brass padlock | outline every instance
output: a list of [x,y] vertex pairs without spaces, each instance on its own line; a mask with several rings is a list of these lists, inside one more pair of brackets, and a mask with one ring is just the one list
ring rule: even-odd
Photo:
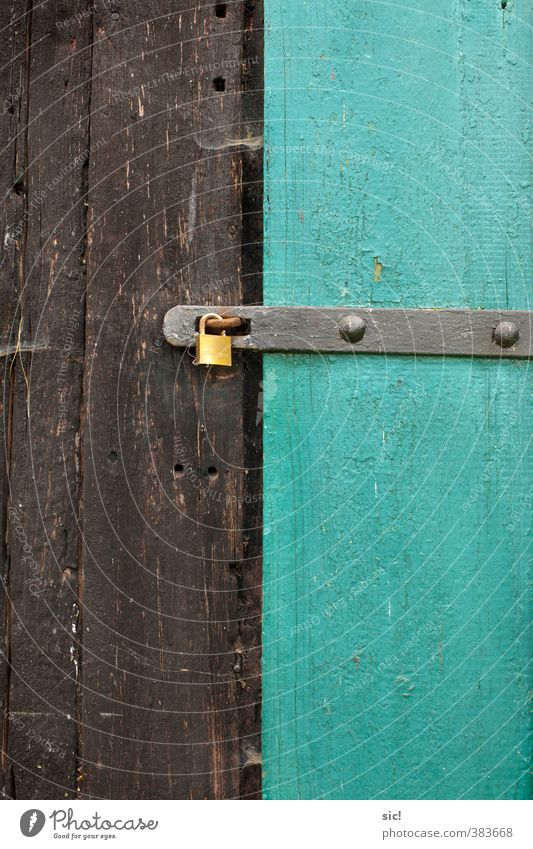
[[208,319],[215,318],[220,320],[223,317],[214,313],[208,313],[201,317],[199,325],[199,331],[196,336],[196,358],[193,364],[198,365],[231,366],[232,362],[231,345],[231,337],[227,336],[224,330],[221,335],[211,335],[206,333],[206,324]]

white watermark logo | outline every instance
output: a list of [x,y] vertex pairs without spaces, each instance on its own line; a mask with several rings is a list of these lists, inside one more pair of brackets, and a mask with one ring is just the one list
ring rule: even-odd
[[37,809],[31,809],[22,814],[20,821],[20,829],[23,835],[27,837],[33,837],[40,833],[46,822],[46,818],[43,812]]

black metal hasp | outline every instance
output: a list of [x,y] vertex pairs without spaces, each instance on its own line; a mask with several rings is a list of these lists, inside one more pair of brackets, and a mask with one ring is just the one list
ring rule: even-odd
[[[241,318],[231,344],[234,349],[266,352],[347,353],[455,356],[530,359],[532,355],[532,311],[463,310],[455,309],[387,309],[293,306],[216,306],[216,312],[223,317]],[[165,315],[164,334],[167,341],[178,348],[194,345],[200,317],[214,308],[206,306],[176,306]],[[213,324],[209,321],[208,329],[216,329]]]

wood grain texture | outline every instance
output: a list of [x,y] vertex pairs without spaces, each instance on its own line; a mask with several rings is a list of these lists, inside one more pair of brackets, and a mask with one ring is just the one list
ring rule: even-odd
[[[78,551],[79,423],[84,341],[83,329],[85,197],[90,78],[90,29],[86,18],[77,31],[76,45],[57,24],[64,4],[41,4],[34,8],[29,4],[11,4],[11,21],[5,21],[12,54],[4,70],[11,79],[14,112],[7,111],[11,146],[3,152],[7,166],[8,213],[3,226],[3,270],[15,269],[5,294],[17,308],[9,310],[1,341],[8,354],[2,362],[11,396],[4,392],[4,422],[8,422],[6,477],[9,497],[5,518],[8,567],[5,584],[9,614],[6,624],[9,668],[4,760],[9,772],[4,794],[18,798],[74,798],[78,754],[76,717],[78,593]],[[82,12],[88,4],[79,1],[69,5],[70,14]]]
[[22,1],[10,8],[4,4],[0,9],[0,28],[5,35],[0,44],[1,67],[5,70],[0,74],[0,100],[2,105],[0,125],[0,148],[5,166],[0,171],[1,211],[3,260],[0,266],[0,338],[5,346],[0,359],[0,513],[2,525],[0,543],[1,570],[0,619],[2,626],[2,638],[0,660],[0,726],[2,745],[2,754],[0,766],[0,785],[2,798],[11,798],[13,794],[13,771],[7,755],[9,728],[9,705],[11,609],[8,598],[9,568],[9,550],[7,544],[9,489],[8,469],[11,458],[12,362],[12,353],[18,310],[19,283],[17,258],[20,254],[16,239],[12,237],[23,216],[23,197],[17,185],[17,175],[24,166],[24,146],[17,133],[23,125],[22,116],[25,76],[24,53],[26,26],[24,15],[26,4]]
[[249,518],[257,514],[261,493],[250,491],[246,467],[253,449],[242,422],[248,378],[241,360],[222,373],[192,367],[191,356],[173,351],[162,336],[163,315],[172,304],[202,301],[216,305],[250,298],[243,275],[243,157],[261,159],[253,144],[240,144],[262,131],[248,116],[242,94],[244,29],[256,25],[244,3],[229,3],[224,18],[215,15],[215,4],[133,0],[116,15],[100,8],[95,14],[89,190],[91,217],[89,232],[83,492],[83,637],[80,795],[85,798],[219,798],[257,795],[259,770],[248,752],[258,750],[259,612],[260,577],[255,538],[250,556]]
[[3,628],[1,675],[2,792],[6,798],[255,798],[260,789],[260,448],[258,413],[260,362],[251,358],[220,375],[195,368],[166,345],[162,333],[162,316],[175,302],[257,302],[261,294],[262,34],[261,3],[228,3],[222,16],[212,4],[134,0],[130,3],[51,0],[46,3],[14,2],[1,7],[4,112],[0,117],[3,165],[0,362],[2,366],[1,609]]
[[[525,362],[293,355],[265,356],[265,486],[263,784],[266,798],[529,798],[531,754],[527,700],[530,658],[531,516],[531,366]],[[523,0],[511,4],[458,2],[441,9],[423,0],[403,6],[355,1],[291,3],[269,0],[266,7],[265,172],[265,304],[531,309],[531,280],[529,128],[532,8]]]

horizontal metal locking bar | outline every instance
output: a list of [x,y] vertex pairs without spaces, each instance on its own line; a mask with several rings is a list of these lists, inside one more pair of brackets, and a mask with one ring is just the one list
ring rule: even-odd
[[[232,347],[236,350],[293,353],[347,353],[455,356],[528,359],[532,357],[533,313],[529,311],[513,311],[438,309],[377,309],[353,307],[265,306],[217,306],[216,310],[222,317],[238,317],[249,324],[249,334],[232,336]],[[167,341],[178,348],[195,344],[198,321],[202,315],[214,311],[210,306],[176,306],[165,315],[164,334]]]

